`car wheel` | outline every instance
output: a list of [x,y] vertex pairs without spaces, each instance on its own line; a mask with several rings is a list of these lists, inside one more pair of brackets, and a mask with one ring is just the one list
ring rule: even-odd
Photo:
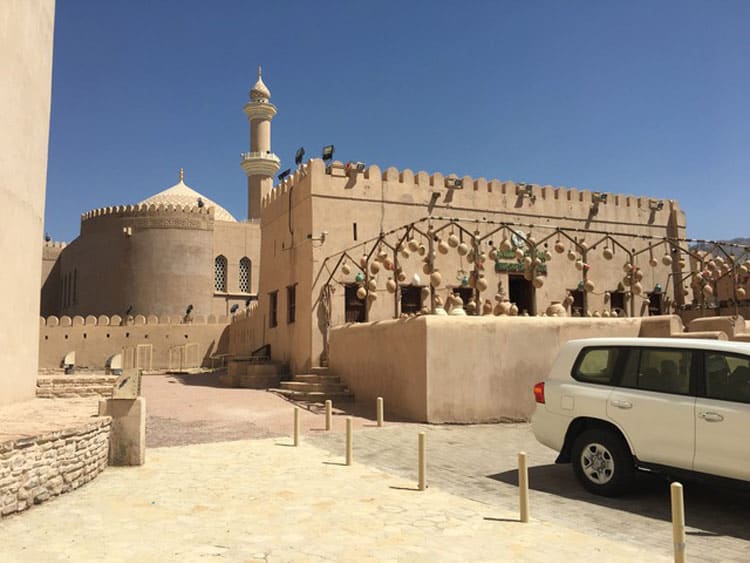
[[572,450],[572,461],[575,474],[580,483],[590,492],[604,496],[618,496],[626,492],[632,484],[635,473],[635,467],[631,453],[624,439],[618,434],[613,431],[604,429],[590,429],[581,433],[574,442]]

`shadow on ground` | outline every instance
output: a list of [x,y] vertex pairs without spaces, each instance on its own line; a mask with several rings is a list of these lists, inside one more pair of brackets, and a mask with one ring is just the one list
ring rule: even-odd
[[[577,481],[569,464],[552,464],[529,467],[529,483],[531,489],[570,499],[645,516],[664,521],[671,521],[669,481],[665,476],[643,473],[638,473],[633,491],[627,495],[616,498],[601,497],[587,492]],[[701,531],[687,531],[688,535],[698,535],[729,536],[744,540],[750,540],[750,495],[748,491],[732,489],[696,481],[682,481],[684,486],[686,521],[687,528],[696,528]],[[518,476],[516,469],[486,476],[490,479],[517,486]]]
[[223,388],[230,388],[220,382],[219,377],[226,371],[212,371],[214,372],[192,374],[184,373],[176,374],[178,373],[167,374],[167,375],[183,385]]

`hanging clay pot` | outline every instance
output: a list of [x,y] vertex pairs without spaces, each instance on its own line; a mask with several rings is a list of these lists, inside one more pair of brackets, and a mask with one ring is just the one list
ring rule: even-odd
[[567,317],[567,311],[560,301],[552,301],[546,310],[546,315],[550,317]]
[[714,260],[711,260],[707,262],[706,265],[707,270],[711,271],[712,273],[716,268],[716,264]]
[[418,254],[421,256],[425,256],[427,252],[427,249],[425,245],[424,244],[420,244],[418,248]]
[[583,261],[579,259],[580,260],[576,260],[575,265],[576,269],[580,271],[584,270],[583,269]]
[[602,252],[603,256],[606,260],[611,260],[613,257],[613,252],[611,248],[607,247],[605,247]]
[[441,240],[438,244],[437,247],[438,251],[442,254],[447,254],[449,250],[449,246],[446,242]]
[[652,268],[657,266],[658,265],[658,261],[653,257],[652,256],[649,260],[649,264]]
[[430,276],[430,284],[434,287],[438,287],[441,285],[442,281],[442,276],[439,271],[434,271]]
[[586,280],[584,284],[584,289],[587,293],[591,293],[595,290],[595,286],[594,282],[590,280]]
[[512,303],[510,308],[509,315],[512,316],[518,316],[519,310],[519,309],[515,303]]
[[433,269],[429,262],[427,262],[423,264],[423,273],[427,275],[429,275],[432,273]]
[[465,256],[468,254],[469,250],[468,246],[464,243],[460,243],[457,247],[457,253],[461,256]]
[[362,269],[365,269],[367,266],[368,258],[366,254],[363,254],[360,259],[360,265]]
[[533,259],[529,256],[527,256],[523,258],[524,267],[528,269],[531,268],[531,267],[533,263]]
[[490,251],[489,254],[489,258],[492,260],[497,260],[498,255],[497,251],[498,250],[493,247]]
[[386,270],[391,271],[393,270],[395,265],[393,261],[390,257],[386,257],[383,261],[383,265]]
[[514,256],[516,260],[520,262],[524,257],[524,251],[520,248],[516,248],[514,252]]
[[403,248],[400,252],[401,256],[405,259],[407,259],[410,257],[410,253],[408,249],[407,248]]
[[633,284],[631,288],[632,293],[636,295],[640,295],[642,292],[642,286],[640,282],[636,282],[638,283]]
[[512,248],[512,245],[509,239],[505,238],[503,238],[500,244],[500,248],[501,252],[505,253],[509,252]]
[[370,272],[373,274],[377,274],[380,270],[380,265],[377,261],[373,261],[370,265]]
[[398,271],[396,275],[397,280],[401,283],[405,282],[407,278],[406,274],[402,271]]
[[663,258],[662,256],[662,261],[663,265],[668,266],[672,265],[672,257],[668,254],[664,254]]
[[492,302],[488,299],[486,299],[483,304],[482,309],[482,315],[491,315],[493,311],[493,307]]
[[351,273],[351,269],[347,262],[344,262],[341,267],[342,274],[347,275],[348,275]]
[[368,298],[370,301],[374,301],[377,300],[378,296],[376,292],[372,292],[368,293]]
[[638,282],[642,281],[643,279],[643,274],[642,270],[638,269],[637,269],[634,274],[634,279]]
[[471,315],[473,315],[476,311],[476,302],[472,299],[470,299],[465,308],[467,313]]
[[685,260],[684,259],[680,259],[678,263],[680,268],[684,270],[686,268],[687,264]]
[[709,297],[710,297],[714,294],[713,288],[710,284],[706,284],[702,289],[704,296]]
[[375,292],[377,289],[377,283],[375,279],[370,279],[368,283],[368,286],[369,292]]
[[418,241],[412,238],[410,238],[407,242],[407,246],[410,251],[414,252],[418,250],[419,246],[419,245]]
[[739,274],[740,273],[746,275],[748,272],[749,271],[747,267],[743,264],[738,267]]
[[736,295],[738,300],[741,300],[745,298],[746,294],[746,290],[742,287],[738,287],[736,291]]
[[548,251],[550,250],[545,250],[544,253],[544,260],[546,261],[550,261],[552,258],[552,254]]
[[460,241],[458,236],[453,233],[451,233],[448,238],[447,242],[450,247],[455,248],[459,245]]
[[382,262],[388,258],[388,256],[387,252],[383,251],[380,251],[378,254],[377,259],[381,262]]
[[533,285],[536,289],[540,289],[544,284],[545,280],[543,276],[536,276],[532,281]]
[[494,300],[499,303],[500,302],[504,299],[504,296],[502,294],[498,293],[494,295]]
[[572,296],[568,296],[564,299],[563,303],[566,307],[570,306],[574,303],[574,299]]
[[554,245],[554,249],[558,254],[562,254],[565,250],[565,247],[561,240],[557,240]]
[[607,318],[609,318],[611,315],[609,310],[604,310],[602,313],[602,317]]
[[488,287],[488,283],[485,277],[484,276],[480,276],[477,280],[475,286],[476,284],[476,289],[481,292],[482,292],[486,291]]
[[363,300],[367,296],[367,292],[365,288],[361,286],[357,289],[357,290],[356,294],[358,298],[358,299]]
[[422,300],[425,300],[430,298],[431,294],[429,287],[422,287],[421,290],[421,296]]
[[475,261],[475,254],[473,250],[470,250],[466,257],[468,263],[474,263]]
[[567,256],[570,261],[574,261],[577,260],[578,256],[572,249],[568,251]]
[[396,282],[391,278],[389,278],[386,283],[386,288],[389,293],[395,293],[397,286]]
[[365,278],[364,273],[362,272],[357,272],[357,274],[355,276],[355,281],[359,283],[363,282]]
[[585,253],[588,249],[589,248],[587,243],[586,242],[582,240],[583,241],[580,241],[578,245],[581,252],[581,253]]
[[596,318],[600,318],[601,316],[600,312],[598,310],[594,310],[596,311],[593,311],[592,317]]

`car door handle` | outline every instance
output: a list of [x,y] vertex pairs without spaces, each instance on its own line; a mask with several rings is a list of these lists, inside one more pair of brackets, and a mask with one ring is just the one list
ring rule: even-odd
[[716,422],[723,421],[724,417],[720,414],[712,412],[700,412],[699,417],[709,422]]
[[633,405],[630,401],[622,400],[611,400],[610,402],[612,406],[622,409],[631,409]]

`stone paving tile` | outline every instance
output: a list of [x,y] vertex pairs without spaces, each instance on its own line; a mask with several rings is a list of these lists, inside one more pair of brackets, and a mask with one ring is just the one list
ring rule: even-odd
[[434,486],[423,493],[414,490],[414,480],[393,476],[359,463],[349,467],[342,466],[340,456],[303,442],[299,448],[289,447],[289,440],[277,438],[152,449],[148,452],[146,465],[135,468],[108,468],[98,479],[72,494],[38,506],[26,513],[0,521],[3,561],[197,561],[209,557],[233,561],[542,561],[593,559],[599,561],[662,561],[669,560],[635,545],[592,535],[553,523],[533,519],[529,524],[519,524],[515,510],[498,505],[494,506],[453,495]]
[[[417,462],[417,433],[426,431],[428,482],[448,492],[506,510],[517,510],[517,452],[526,450],[529,463],[531,514],[541,520],[616,541],[644,547],[666,557],[672,554],[669,491],[665,478],[648,475],[639,476],[637,489],[627,497],[608,499],[589,494],[575,480],[570,465],[554,465],[556,453],[536,442],[529,424],[474,425],[470,426],[399,424],[355,432],[353,440],[354,460],[415,481]],[[685,487],[688,554],[698,561],[749,561],[750,555],[750,494],[715,488],[701,483],[687,482]],[[320,433],[306,437],[311,443],[340,455],[344,447],[342,433]]]

